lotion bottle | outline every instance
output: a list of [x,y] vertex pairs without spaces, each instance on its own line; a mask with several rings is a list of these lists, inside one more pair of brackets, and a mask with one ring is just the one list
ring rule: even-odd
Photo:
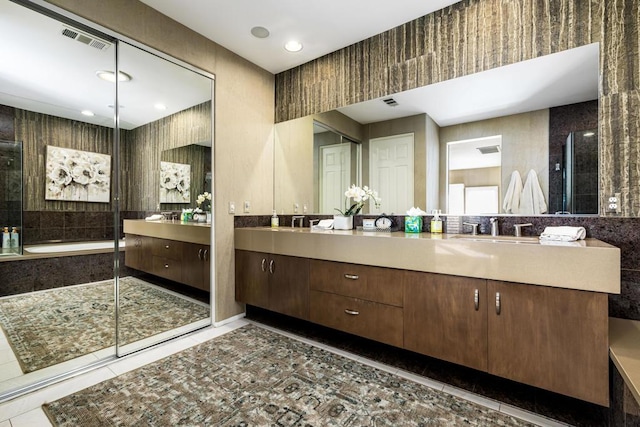
[[12,227],[12,230],[10,234],[10,248],[13,249],[18,249],[19,245],[19,236],[18,232],[17,227]]
[[277,215],[276,210],[273,210],[273,214],[271,218],[271,227],[274,228],[278,228],[279,226],[279,218]]
[[441,219],[440,217],[441,211],[439,210],[434,210],[433,213],[434,217],[431,221],[431,228],[430,226],[431,233],[442,233],[443,228],[443,224]]
[[2,252],[7,254],[10,250],[10,235],[8,227],[4,227],[2,235]]

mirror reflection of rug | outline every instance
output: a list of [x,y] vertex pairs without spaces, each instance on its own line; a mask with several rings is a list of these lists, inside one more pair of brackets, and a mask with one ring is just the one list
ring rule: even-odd
[[98,425],[215,426],[511,426],[527,426],[531,424],[496,411],[309,345],[253,325],[248,325],[211,340],[42,406],[54,426]]
[[[22,369],[26,373],[50,366],[115,345],[115,309],[113,280],[54,289],[40,292],[0,298],[0,323]],[[120,278],[120,294],[121,344],[127,344],[209,317],[210,309],[204,304],[132,277]]]

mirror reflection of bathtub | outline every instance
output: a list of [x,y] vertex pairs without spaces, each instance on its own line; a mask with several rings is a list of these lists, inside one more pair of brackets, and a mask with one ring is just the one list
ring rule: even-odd
[[[28,254],[51,254],[71,252],[80,252],[100,250],[110,250],[114,249],[115,242],[110,240],[108,241],[95,241],[71,243],[47,244],[26,246],[23,251]],[[119,241],[119,248],[125,248],[125,240],[123,239]]]

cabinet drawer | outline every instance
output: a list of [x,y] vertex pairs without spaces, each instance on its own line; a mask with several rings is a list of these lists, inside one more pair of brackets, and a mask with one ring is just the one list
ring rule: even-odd
[[310,291],[310,321],[342,331],[399,347],[403,347],[403,312],[402,308],[324,292]]
[[182,258],[183,246],[181,242],[170,240],[153,238],[152,253],[155,256],[176,260],[181,260]]
[[403,305],[403,289],[404,271],[385,268],[360,265],[318,260],[311,260],[310,281],[310,289],[332,293],[400,307]]
[[153,256],[152,259],[153,266],[152,267],[153,274],[162,277],[175,281],[180,282],[182,277],[182,269],[181,262],[177,261],[173,259],[163,257]]

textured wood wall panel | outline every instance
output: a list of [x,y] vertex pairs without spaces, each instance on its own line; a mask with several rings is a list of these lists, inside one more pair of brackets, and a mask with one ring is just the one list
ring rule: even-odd
[[[155,211],[159,203],[159,171],[162,151],[211,140],[211,103],[207,102],[130,131],[122,130],[120,134],[120,176],[121,210]],[[24,143],[24,211],[112,211],[112,203],[45,201],[45,177],[46,145],[68,148],[111,155],[113,169],[113,129],[105,127],[19,109],[15,109],[15,139]],[[204,153],[202,149],[194,148],[198,166],[192,166],[192,205],[195,206],[195,199],[202,190],[204,167]],[[163,209],[169,210],[188,206],[162,205]],[[113,198],[114,190],[112,181],[111,194]]]
[[622,192],[622,216],[640,216],[640,152],[638,139],[640,74],[639,46],[640,8],[637,0],[464,0],[458,3],[277,75],[276,80],[276,123],[322,112],[430,84],[554,53],[600,41],[602,86],[600,92],[600,134],[601,200],[614,192]]

